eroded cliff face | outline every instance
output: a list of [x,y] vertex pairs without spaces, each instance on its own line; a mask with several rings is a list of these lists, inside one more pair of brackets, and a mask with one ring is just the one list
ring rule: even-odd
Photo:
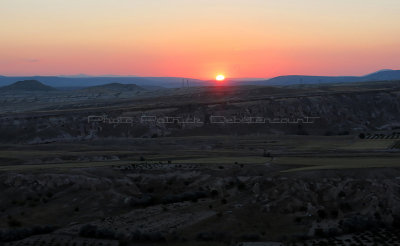
[[[151,137],[177,135],[222,134],[271,133],[295,134],[338,135],[380,130],[386,130],[390,131],[400,127],[400,91],[375,91],[359,93],[336,93],[329,95],[295,96],[270,98],[262,100],[231,100],[215,103],[196,103],[190,102],[177,105],[164,105],[148,107],[107,107],[38,112],[33,113],[3,114],[0,119],[0,142],[38,143],[92,139],[97,138],[118,138]],[[248,117],[256,117],[264,122],[256,124],[247,122]],[[88,120],[88,116],[101,116],[105,120]],[[157,120],[142,120],[144,116],[154,116]],[[211,120],[213,116],[224,117],[225,122],[221,125],[221,118]],[[231,121],[243,121],[235,124]],[[196,118],[200,122],[193,122]]]

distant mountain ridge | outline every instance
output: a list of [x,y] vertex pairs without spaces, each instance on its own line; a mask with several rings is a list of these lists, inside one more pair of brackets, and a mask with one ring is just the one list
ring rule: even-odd
[[260,85],[283,85],[306,84],[334,83],[368,82],[377,81],[381,81],[400,80],[400,70],[382,70],[377,72],[363,76],[315,76],[297,75],[279,76],[268,80],[255,82],[253,83]]
[[170,77],[72,77],[50,76],[41,76],[19,77],[0,77],[0,86],[7,85],[11,84],[17,81],[26,80],[35,80],[40,81],[45,84],[54,87],[86,87],[102,85],[111,83],[130,84],[135,84],[139,86],[158,86],[174,88],[183,86],[182,80],[189,80],[189,84],[192,86],[198,86],[202,85],[203,81],[195,79],[188,78]]
[[21,81],[18,81],[10,85],[2,87],[0,87],[0,91],[28,91],[26,92],[33,91],[55,91],[56,89],[50,86],[44,84],[36,80],[25,80]]
[[[215,85],[215,80],[202,80],[178,77],[137,77],[133,76],[123,77],[118,76],[94,77],[87,75],[77,75],[72,77],[62,76],[42,76],[20,77],[10,77],[0,76],[0,86],[8,85],[20,80],[36,80],[53,87],[65,87],[63,88],[72,87],[79,88],[103,85],[112,83],[125,84],[134,84],[143,88],[150,87],[161,87],[174,88],[187,87],[188,85],[186,81],[189,81],[189,87],[200,86],[209,86]],[[280,76],[269,79],[247,78],[239,78],[227,79],[224,85],[259,85],[282,86],[300,84],[344,83],[381,81],[400,80],[400,70],[393,70],[385,69],[363,76],[316,76],[296,75]]]
[[400,79],[400,70],[382,70],[377,72],[376,72],[363,77],[364,78],[366,78],[370,80],[396,80]]

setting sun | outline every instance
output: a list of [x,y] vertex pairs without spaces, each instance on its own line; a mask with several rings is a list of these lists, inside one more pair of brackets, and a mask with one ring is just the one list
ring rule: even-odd
[[216,76],[216,78],[217,81],[221,81],[225,80],[225,76],[223,75],[220,75]]

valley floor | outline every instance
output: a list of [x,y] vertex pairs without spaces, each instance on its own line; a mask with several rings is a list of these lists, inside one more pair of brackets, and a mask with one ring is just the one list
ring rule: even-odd
[[318,238],[334,238],[347,245],[353,233],[367,233],[381,227],[388,231],[395,230],[400,222],[400,153],[395,147],[398,139],[361,139],[357,136],[296,136],[262,135],[222,136],[173,137],[142,139],[121,139],[35,145],[2,145],[0,170],[0,215],[1,239],[12,245],[54,245],[101,245],[113,245],[142,243],[146,244],[209,245],[225,245],[248,241],[301,242],[325,243]]

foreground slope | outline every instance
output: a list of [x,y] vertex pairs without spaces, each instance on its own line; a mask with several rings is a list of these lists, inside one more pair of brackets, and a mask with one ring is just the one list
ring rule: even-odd
[[[400,179],[399,82],[376,82],[367,84],[310,86],[269,87],[254,86],[186,88],[173,89],[125,98],[88,99],[84,101],[49,103],[59,94],[53,93],[11,113],[1,113],[0,126],[0,240],[11,245],[234,245],[250,241],[297,245],[383,245],[382,241],[395,245],[399,243],[400,207]],[[254,124],[246,122],[230,124],[241,117],[262,117],[272,119],[293,119],[316,116],[314,124],[281,122]],[[222,124],[206,121],[213,115],[230,119]],[[164,121],[141,121],[142,116],[153,116]],[[202,122],[178,121],[187,117],[198,117]],[[14,101],[2,101],[10,110],[17,107]],[[176,119],[166,125],[165,117]],[[89,121],[89,116],[98,117],[93,121]]]

